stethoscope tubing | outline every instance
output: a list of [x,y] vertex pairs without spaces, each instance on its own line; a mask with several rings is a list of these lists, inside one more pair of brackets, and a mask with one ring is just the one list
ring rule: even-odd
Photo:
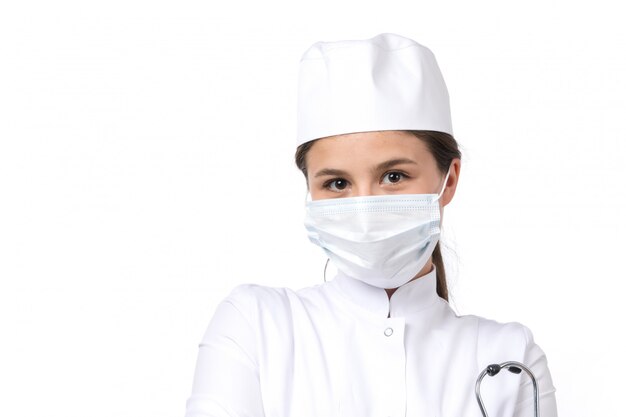
[[534,416],[539,417],[539,407],[538,388],[536,378],[530,369],[520,362],[513,361],[509,361],[498,364],[493,364],[488,366],[482,371],[477,379],[475,389],[476,397],[483,417],[488,417],[480,392],[480,387],[482,380],[486,375],[493,376],[497,375],[501,369],[508,369],[510,372],[518,374],[523,370],[530,376],[533,385],[534,395]]

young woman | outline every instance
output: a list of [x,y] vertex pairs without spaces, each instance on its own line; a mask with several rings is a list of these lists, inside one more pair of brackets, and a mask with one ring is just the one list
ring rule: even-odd
[[[452,133],[447,90],[433,54],[425,47],[400,35],[382,34],[370,39],[316,43],[304,53],[300,66],[296,164],[304,173],[311,199],[307,202],[305,224],[310,240],[324,250],[339,272],[330,282],[299,290],[248,285],[239,286],[219,305],[200,345],[192,393],[187,403],[186,417],[257,416],[275,417],[388,416],[470,417],[483,415],[475,394],[476,380],[486,366],[514,360],[523,364],[537,377],[541,416],[557,416],[553,385],[544,352],[536,345],[529,329],[518,323],[502,323],[475,316],[457,316],[448,304],[446,278],[438,242],[443,208],[452,200],[459,180],[461,155]],[[533,390],[530,376],[506,372],[484,380],[480,388],[486,413],[495,417],[533,416]]]

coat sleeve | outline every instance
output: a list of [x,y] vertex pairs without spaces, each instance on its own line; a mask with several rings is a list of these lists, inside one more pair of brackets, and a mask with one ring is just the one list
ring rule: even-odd
[[257,355],[255,330],[241,310],[241,302],[236,302],[245,292],[246,286],[239,286],[217,308],[199,345],[191,397],[187,400],[185,417],[264,417],[259,378],[259,369]]
[[[557,417],[557,410],[555,394],[555,389],[548,366],[546,355],[543,351],[535,342],[532,333],[527,327],[523,326],[526,338],[527,345],[524,357],[524,363],[533,373],[537,381],[539,397],[539,411],[541,417]],[[520,379],[520,388],[514,414],[513,417],[534,417],[534,394],[532,380],[526,375]]]

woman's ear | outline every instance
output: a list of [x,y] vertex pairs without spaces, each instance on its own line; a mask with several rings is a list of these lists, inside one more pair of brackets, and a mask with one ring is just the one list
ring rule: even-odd
[[442,195],[440,199],[442,208],[443,207],[450,203],[454,197],[460,174],[461,165],[461,161],[458,157],[452,160],[449,170],[450,169],[447,181]]

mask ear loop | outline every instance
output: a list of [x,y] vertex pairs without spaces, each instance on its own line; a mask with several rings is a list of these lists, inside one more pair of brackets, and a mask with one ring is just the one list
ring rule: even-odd
[[435,199],[435,201],[438,201],[443,194],[445,190],[450,173],[451,169],[451,166],[450,166],[443,182],[443,184],[441,190]]
[[328,257],[327,260],[325,264],[324,271],[324,282],[327,282],[326,277],[326,273],[328,265],[330,259]]
[[[327,282],[326,275],[327,269],[330,259],[331,258],[327,258],[324,268],[323,272],[323,276],[324,282]],[[306,192],[304,201],[305,205],[312,200],[310,193],[310,191],[307,187],[307,192]]]

